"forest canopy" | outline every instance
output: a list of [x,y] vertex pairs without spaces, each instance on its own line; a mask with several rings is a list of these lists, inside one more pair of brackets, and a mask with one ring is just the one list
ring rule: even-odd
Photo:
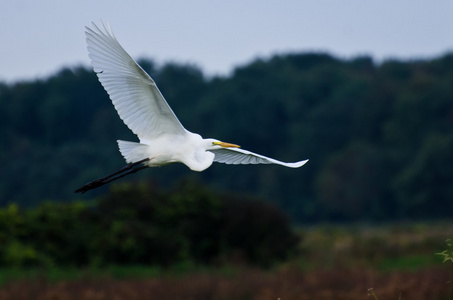
[[[264,199],[279,206],[297,222],[365,220],[397,220],[411,218],[426,219],[451,217],[453,204],[453,54],[422,60],[389,60],[378,64],[367,56],[343,60],[326,53],[280,54],[267,59],[259,59],[235,69],[230,76],[208,78],[197,66],[173,63],[158,66],[153,60],[143,59],[138,61],[154,79],[181,122],[190,131],[238,144],[247,149],[285,161],[311,159],[303,168],[294,169],[266,165],[246,166],[231,166],[215,164],[205,172],[195,173],[180,164],[142,171],[122,181],[152,180],[157,186],[168,187],[184,179],[193,178],[216,190],[247,194]],[[116,139],[137,140],[119,118],[108,97],[91,69],[82,66],[63,69],[49,78],[0,85],[0,135],[2,139],[0,150],[0,207],[14,202],[23,207],[35,206],[44,201],[64,202],[94,198],[106,193],[108,186],[82,196],[72,192],[85,183],[122,167],[125,163],[117,148]]]

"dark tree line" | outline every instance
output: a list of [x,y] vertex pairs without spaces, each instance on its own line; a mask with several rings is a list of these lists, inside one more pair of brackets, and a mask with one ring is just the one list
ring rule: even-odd
[[[288,169],[277,166],[228,166],[216,164],[203,173],[193,173],[184,166],[178,165],[143,171],[130,180],[151,178],[162,186],[169,186],[181,178],[194,177],[214,188],[225,191],[231,190],[264,198],[280,206],[298,222],[325,220],[370,220],[451,217],[453,205],[453,54],[425,60],[402,61],[391,60],[378,64],[367,56],[346,60],[323,54],[309,53],[280,55],[264,60],[257,60],[234,70],[231,76],[206,78],[198,68],[190,65],[168,64],[158,67],[150,60],[142,60],[141,64],[154,78],[170,105],[188,130],[240,145],[247,149],[286,161],[310,158],[309,163],[300,169]],[[44,200],[65,201],[77,199],[72,191],[84,183],[121,167],[124,163],[116,145],[116,139],[136,140],[119,118],[94,73],[83,67],[64,69],[50,78],[12,84],[0,84],[0,135],[2,139],[0,150],[0,205],[15,202],[23,206],[36,205]],[[106,187],[83,197],[90,198],[106,193]]]

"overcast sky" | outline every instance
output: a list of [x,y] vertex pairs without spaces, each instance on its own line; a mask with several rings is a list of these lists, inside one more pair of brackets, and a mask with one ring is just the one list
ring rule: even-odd
[[389,58],[415,59],[437,56],[453,50],[453,0],[372,0],[312,0],[308,1],[260,0],[195,1],[187,0],[144,1],[80,0],[29,1],[13,0],[0,3],[0,80],[9,82],[51,75],[64,66],[89,65],[83,27],[101,19],[110,24],[123,47],[135,58],[146,57],[161,63],[172,61],[196,64],[207,74],[227,74],[236,66],[245,64],[257,57],[267,57],[276,53],[322,51],[344,58],[367,54],[378,60]]

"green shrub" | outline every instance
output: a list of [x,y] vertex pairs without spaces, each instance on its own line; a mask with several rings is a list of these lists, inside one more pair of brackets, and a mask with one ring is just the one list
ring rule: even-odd
[[167,191],[158,190],[154,185],[143,182],[133,184],[125,183],[113,186],[111,191],[92,205],[80,202],[65,204],[45,203],[36,208],[22,211],[16,206],[12,205],[0,210],[0,266],[48,266],[63,265],[70,266],[145,265],[166,266],[188,263],[206,264],[236,262],[266,266],[280,260],[284,260],[296,248],[298,241],[295,235],[290,229],[290,224],[286,216],[272,205],[259,201],[249,201],[238,196],[214,194],[211,190],[191,181],[184,181]]

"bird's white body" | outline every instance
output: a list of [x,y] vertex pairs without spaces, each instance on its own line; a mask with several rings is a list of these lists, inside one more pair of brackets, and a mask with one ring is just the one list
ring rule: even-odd
[[92,64],[100,82],[108,93],[116,110],[123,121],[138,137],[141,142],[118,141],[120,151],[129,164],[141,163],[150,167],[162,166],[170,163],[179,162],[183,163],[195,171],[202,171],[209,167],[214,161],[229,164],[277,164],[294,168],[303,166],[308,160],[291,163],[283,162],[241,149],[237,145],[221,142],[215,139],[203,139],[200,135],[189,132],[181,124],[162,95],[154,81],[129,55],[118,42],[111,30],[107,30],[104,24],[102,30],[93,23],[92,28],[86,27],[86,39]]
[[[145,164],[151,167],[161,166],[176,162],[181,162],[187,165],[192,171],[203,171],[211,165],[215,157],[214,153],[205,150],[210,148],[214,149],[221,146],[213,146],[212,143],[217,140],[210,139],[205,141],[200,135],[188,132],[182,135],[164,134],[151,141],[143,140],[139,143],[123,141],[118,141],[120,151],[127,162],[132,163],[148,158],[150,158]],[[179,145],[176,147],[173,145]]]

